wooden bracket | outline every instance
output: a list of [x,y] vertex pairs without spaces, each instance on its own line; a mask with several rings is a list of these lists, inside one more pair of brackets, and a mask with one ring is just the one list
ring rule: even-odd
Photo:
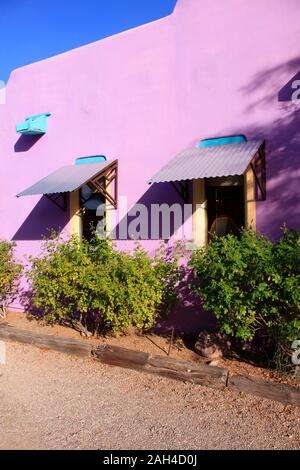
[[65,212],[67,211],[68,205],[68,193],[64,193],[49,194],[45,194],[46,197],[58,207]]
[[[116,160],[107,167],[102,171],[98,173],[95,177],[85,183],[91,188],[93,192],[101,194],[115,209],[117,209],[118,203],[118,161]],[[57,206],[64,211],[67,211],[68,205],[68,193],[64,192],[65,193],[49,194],[44,195],[52,202]],[[112,184],[113,190],[113,195],[107,188]],[[87,201],[81,196],[81,200],[84,204]]]
[[[95,192],[100,194],[117,210],[118,204],[118,161],[115,161],[104,170],[88,182],[89,187]],[[111,184],[113,187],[113,195],[107,189]]]

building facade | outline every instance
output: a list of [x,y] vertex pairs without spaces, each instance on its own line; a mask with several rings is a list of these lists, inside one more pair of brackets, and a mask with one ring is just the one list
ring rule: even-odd
[[[174,12],[166,18],[13,71],[6,88],[6,102],[0,106],[0,148],[1,170],[0,203],[0,238],[16,240],[20,257],[39,252],[41,240],[52,228],[65,234],[86,234],[88,223],[98,221],[102,231],[113,234],[120,249],[132,249],[132,239],[139,238],[146,249],[153,253],[161,238],[170,242],[176,238],[183,238],[191,245],[207,243],[209,231],[219,226],[220,231],[249,225],[276,240],[283,225],[296,229],[300,222],[300,136],[298,95],[300,62],[300,5],[298,0],[178,0]],[[166,208],[171,208],[171,222],[165,226]],[[24,122],[30,116],[43,122]]]

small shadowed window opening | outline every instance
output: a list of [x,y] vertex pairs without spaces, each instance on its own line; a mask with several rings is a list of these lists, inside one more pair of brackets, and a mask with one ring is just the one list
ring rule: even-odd
[[219,236],[223,236],[229,234],[238,234],[239,231],[245,224],[244,195],[244,190],[242,178],[213,178],[206,181],[207,208],[208,226],[208,230],[209,234],[214,233]]
[[87,184],[81,190],[81,208],[82,218],[81,216],[82,224],[82,234],[85,239],[89,241],[91,240],[95,233],[101,238],[105,238],[106,228],[106,207],[105,200],[103,196],[94,192]]

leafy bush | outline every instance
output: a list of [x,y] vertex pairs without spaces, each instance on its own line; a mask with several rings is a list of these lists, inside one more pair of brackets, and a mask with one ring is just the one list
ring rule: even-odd
[[7,305],[13,297],[16,292],[18,284],[21,274],[22,270],[22,266],[15,260],[14,255],[15,243],[6,241],[0,241],[0,306],[1,310],[0,312],[0,316],[4,317],[6,312]]
[[41,257],[31,258],[31,268],[28,274],[32,289],[34,305],[47,322],[59,322],[64,323],[76,320],[90,329],[112,330],[116,332],[134,326],[140,329],[152,327],[162,312],[168,312],[173,306],[177,299],[175,287],[181,276],[181,270],[178,264],[178,253],[171,254],[162,249],[153,260],[138,246],[132,254],[116,251],[110,243],[96,238],[90,242],[73,238],[67,241],[53,238],[44,242]]
[[285,230],[279,242],[275,244],[262,235],[251,231],[243,230],[238,238],[232,235],[220,238],[213,236],[211,243],[206,247],[195,252],[192,257],[190,263],[194,270],[196,277],[196,281],[191,288],[203,299],[205,309],[213,311],[219,323],[221,331],[244,342],[251,341],[258,336],[266,335],[269,340],[276,344],[292,341],[300,337],[300,233]]

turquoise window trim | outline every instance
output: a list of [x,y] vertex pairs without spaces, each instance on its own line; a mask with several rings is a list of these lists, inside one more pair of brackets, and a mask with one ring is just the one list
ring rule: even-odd
[[197,148],[200,148],[214,146],[230,144],[241,143],[247,142],[247,138],[243,135],[233,135],[229,136],[225,136],[213,138],[206,139],[202,140],[197,144]]
[[91,163],[103,162],[107,161],[106,157],[103,155],[98,155],[94,156],[82,157],[75,160],[75,165],[81,165]]

